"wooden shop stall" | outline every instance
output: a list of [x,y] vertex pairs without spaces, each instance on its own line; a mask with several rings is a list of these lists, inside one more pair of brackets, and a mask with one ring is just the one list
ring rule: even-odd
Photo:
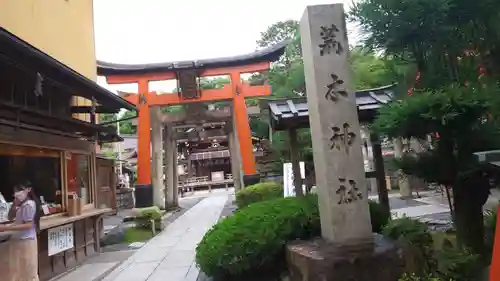
[[[41,280],[46,280],[66,271],[100,250],[99,241],[103,217],[112,211],[112,205],[100,202],[101,187],[112,179],[111,175],[101,176],[102,180],[98,183],[99,169],[108,173],[111,171],[97,164],[96,149],[100,143],[120,141],[113,128],[96,122],[96,116],[101,113],[115,113],[122,109],[135,110],[134,106],[88,79],[0,27],[0,169],[2,173],[0,184],[0,192],[5,200],[0,201],[0,223],[9,223],[6,215],[13,198],[13,185],[27,180],[31,182],[35,192],[42,202],[43,216],[40,222],[40,231],[38,235],[39,273]],[[0,233],[0,265],[6,257],[4,249],[9,246],[9,233]],[[73,106],[76,96],[91,101],[88,106]],[[87,121],[83,121],[75,117],[85,117]]]

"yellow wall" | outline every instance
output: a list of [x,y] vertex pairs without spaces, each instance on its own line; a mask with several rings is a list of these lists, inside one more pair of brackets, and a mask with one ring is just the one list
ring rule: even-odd
[[[4,28],[70,67],[94,81],[97,81],[93,17],[93,0],[0,0],[0,25]],[[80,99],[74,102],[78,105],[89,104],[87,100]]]

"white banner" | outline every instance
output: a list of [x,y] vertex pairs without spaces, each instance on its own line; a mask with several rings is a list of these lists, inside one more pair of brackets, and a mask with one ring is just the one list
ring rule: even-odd
[[[294,176],[293,174],[292,163],[284,163],[283,166],[283,171],[284,193],[284,197],[296,196],[295,195]],[[305,180],[305,163],[303,162],[299,162],[301,178]],[[306,188],[305,184],[302,185],[303,190],[304,194],[306,192]]]
[[48,256],[52,256],[56,254],[73,248],[74,246],[74,236],[73,223],[49,229],[48,232]]

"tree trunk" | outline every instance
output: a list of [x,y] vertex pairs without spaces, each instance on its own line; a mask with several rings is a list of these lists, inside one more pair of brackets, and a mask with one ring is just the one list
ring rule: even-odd
[[460,183],[453,186],[454,200],[454,220],[457,233],[457,238],[459,245],[469,248],[479,254],[483,253],[484,249],[484,237],[483,214],[482,205],[479,199],[477,186]]
[[379,201],[385,209],[387,213],[390,213],[390,206],[387,187],[385,176],[385,172],[384,161],[382,153],[382,148],[380,139],[378,135],[373,132],[370,132],[370,138],[372,146],[372,151],[375,164],[375,168]]

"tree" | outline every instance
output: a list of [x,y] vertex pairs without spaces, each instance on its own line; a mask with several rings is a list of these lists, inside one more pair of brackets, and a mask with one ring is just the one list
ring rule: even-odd
[[356,46],[350,50],[349,59],[352,69],[353,78],[353,82],[352,82],[356,89],[368,89],[386,86],[392,84],[396,84],[401,86],[396,91],[396,93],[406,93],[406,79],[407,73],[412,71],[412,66],[392,56],[384,56],[376,55],[374,51],[363,46]]
[[[405,171],[452,188],[454,199],[454,217],[460,243],[482,252],[482,217],[481,207],[486,199],[488,186],[482,174],[490,174],[490,170],[471,161],[472,152],[498,147],[497,130],[493,127],[498,121],[497,83],[500,76],[500,32],[497,27],[500,17],[500,2],[491,0],[477,1],[453,0],[413,0],[409,1],[389,0],[359,0],[350,12],[350,19],[358,22],[365,36],[366,46],[415,65],[420,75],[419,81],[415,81],[416,74],[408,78],[414,80],[416,88],[422,89],[399,104],[394,104],[383,110],[377,123],[381,132],[391,136],[422,138],[438,131],[440,138],[431,144],[432,149],[413,158],[407,157],[400,162]],[[482,69],[487,77],[478,78]],[[485,119],[489,113],[492,119]]]
[[[132,121],[132,119],[128,119],[136,116],[137,112],[127,110],[123,112],[118,114],[100,114],[99,117],[99,123],[103,124],[104,123],[114,122],[119,121],[120,127],[120,134],[136,134],[136,126],[133,126]],[[116,128],[116,123],[111,123],[107,126]],[[126,119],[128,120],[124,120],[122,119]]]
[[224,87],[224,85],[227,85],[231,83],[229,77],[213,77],[211,78],[203,77],[200,79],[199,86],[201,90],[217,89],[220,89]]
[[388,0],[359,0],[353,7],[349,15],[350,19],[357,22],[364,33],[366,45],[385,52],[415,64],[422,75],[422,81],[418,84],[422,88],[436,88],[444,84],[457,83],[462,84],[467,81],[477,78],[479,65],[484,65],[489,75],[498,79],[500,56],[500,32],[496,24],[500,21],[500,2],[492,0],[477,1],[453,0],[414,0],[410,1]]
[[458,241],[463,245],[482,253],[483,247],[483,218],[482,207],[488,198],[490,185],[489,178],[496,176],[496,172],[486,165],[480,165],[475,162],[473,156],[474,152],[493,149],[500,144],[500,132],[498,128],[496,118],[487,118],[498,105],[498,100],[497,96],[500,92],[495,86],[483,87],[478,86],[468,88],[457,86],[451,86],[438,90],[432,90],[422,91],[397,103],[393,103],[381,109],[374,127],[377,132],[391,138],[401,137],[408,138],[426,139],[429,134],[439,132],[439,138],[433,140],[431,149],[413,156],[406,156],[398,164],[405,173],[415,175],[424,179],[429,182],[441,184],[452,189],[454,196],[454,219],[457,230]]
[[284,56],[278,62],[286,67],[287,67],[297,59],[301,59],[300,42],[299,31],[299,22],[294,20],[289,20],[285,21],[280,21],[268,27],[267,31],[261,32],[261,38],[257,42],[258,47],[266,47],[274,45],[283,42],[288,41],[289,45],[285,51]]

